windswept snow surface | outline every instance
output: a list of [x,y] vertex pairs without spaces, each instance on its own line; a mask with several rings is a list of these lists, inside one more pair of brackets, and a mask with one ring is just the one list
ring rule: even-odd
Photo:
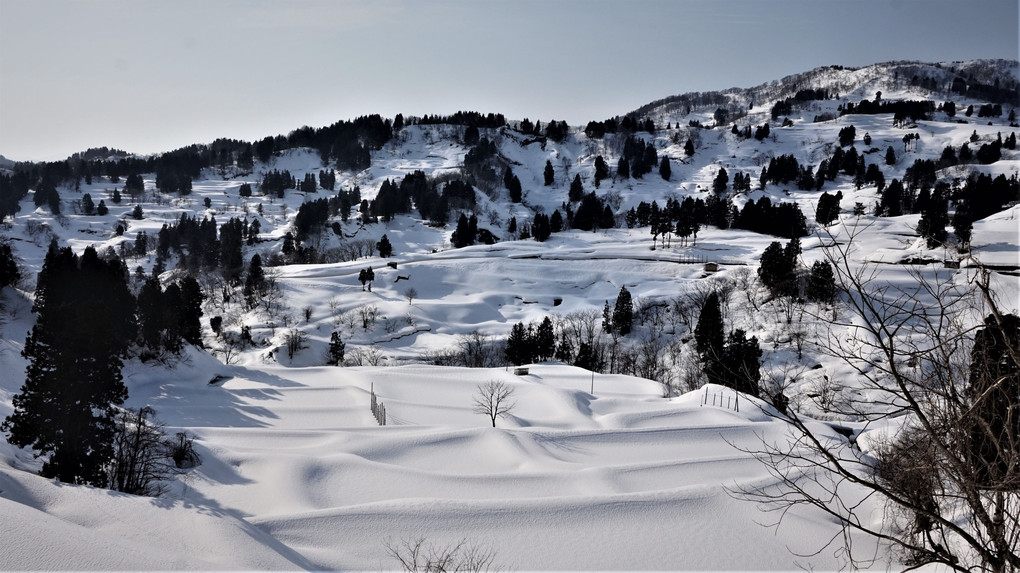
[[[374,570],[394,568],[384,544],[423,537],[440,546],[464,539],[495,551],[499,565],[519,570],[734,569],[789,570],[801,560],[790,553],[817,551],[818,530],[831,531],[831,523],[796,513],[788,516],[778,534],[756,522],[772,520],[726,490],[766,481],[759,463],[736,448],[753,447],[761,437],[781,439],[785,426],[763,413],[759,403],[740,399],[730,390],[715,386],[666,401],[655,382],[618,375],[600,375],[562,364],[533,365],[525,377],[504,370],[417,366],[386,368],[218,368],[197,358],[192,365],[157,374],[148,369],[131,372],[132,402],[152,404],[169,425],[194,431],[204,462],[163,499],[137,498],[79,486],[57,485],[9,466],[0,470],[0,511],[4,513],[5,569],[181,569],[200,568]],[[471,411],[476,385],[489,380],[504,381],[515,390],[514,414],[490,428],[488,419]],[[372,387],[388,411],[388,426],[379,427],[368,410]],[[826,556],[809,559],[817,568],[834,569],[839,563]],[[701,406],[705,394],[727,400],[728,404]],[[231,376],[224,383],[207,384],[215,372]]]

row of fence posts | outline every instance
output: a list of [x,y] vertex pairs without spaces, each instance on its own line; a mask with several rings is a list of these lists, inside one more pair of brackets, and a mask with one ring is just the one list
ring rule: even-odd
[[386,410],[385,405],[378,401],[377,396],[374,391],[374,382],[371,387],[370,407],[373,415],[380,426],[386,426]]
[[739,413],[739,396],[734,390],[732,397],[726,392],[720,391],[710,394],[708,385],[706,385],[704,395],[701,401],[701,406],[711,405],[728,409],[732,409]]

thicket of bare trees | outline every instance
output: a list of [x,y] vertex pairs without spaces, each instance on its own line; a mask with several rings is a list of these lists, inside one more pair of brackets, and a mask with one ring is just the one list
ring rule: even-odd
[[133,495],[158,496],[164,494],[170,480],[183,471],[199,464],[200,459],[193,446],[192,437],[181,431],[172,437],[166,436],[165,427],[155,419],[155,411],[148,406],[137,410],[121,410],[116,417],[113,445],[113,456],[107,467],[108,488]]
[[[1020,318],[1003,312],[990,283],[992,274],[979,267],[972,268],[969,282],[958,281],[952,272],[922,267],[905,280],[890,282],[873,266],[852,264],[854,242],[832,245],[826,252],[842,291],[840,315],[820,347],[854,372],[856,389],[829,403],[830,414],[858,423],[848,440],[834,440],[824,427],[790,409],[780,417],[788,423],[794,437],[790,442],[764,443],[753,452],[775,478],[771,485],[738,491],[740,496],[759,502],[765,510],[775,511],[777,527],[791,507],[806,506],[825,513],[842,525],[842,533],[827,544],[840,547],[852,567],[865,566],[876,556],[854,547],[853,536],[863,534],[897,550],[902,562],[912,567],[935,563],[957,571],[1015,571],[1020,566]],[[885,509],[877,516],[874,507]]]
[[465,539],[455,543],[443,546],[435,545],[423,537],[414,539],[405,539],[400,542],[386,541],[385,546],[390,556],[398,562],[402,570],[409,573],[494,572],[502,569],[494,564],[497,555],[494,550],[471,543]]

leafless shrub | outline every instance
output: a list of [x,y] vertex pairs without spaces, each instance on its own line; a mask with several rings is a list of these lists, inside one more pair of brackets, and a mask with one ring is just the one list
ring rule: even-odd
[[411,540],[403,540],[399,543],[387,542],[385,545],[389,555],[399,562],[403,571],[410,573],[492,572],[502,570],[493,565],[497,554],[494,550],[474,545],[463,539],[456,543],[444,546],[437,546],[427,542],[424,537]]
[[295,328],[290,328],[284,335],[284,345],[289,359],[293,359],[295,355],[303,349],[307,348],[307,335],[302,331]]

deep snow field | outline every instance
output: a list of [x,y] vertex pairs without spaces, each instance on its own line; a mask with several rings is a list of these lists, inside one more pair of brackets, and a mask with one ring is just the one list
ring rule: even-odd
[[[0,569],[112,570],[191,569],[390,570],[400,566],[387,549],[421,537],[439,548],[461,542],[494,552],[493,565],[512,570],[833,570],[845,565],[838,543],[825,549],[839,525],[804,508],[785,515],[779,528],[765,527],[778,519],[731,492],[769,483],[764,467],[741,449],[786,438],[787,427],[768,405],[721,387],[705,386],[667,397],[659,381],[596,373],[557,362],[531,365],[525,376],[509,368],[440,367],[418,363],[423,354],[450,348],[470,334],[505,338],[514,323],[601,309],[625,285],[637,301],[659,301],[736,280],[743,269],[756,270],[762,250],[776,238],[738,230],[701,229],[695,245],[653,249],[648,228],[557,232],[546,242],[509,240],[504,230],[511,216],[525,224],[539,207],[548,214],[559,207],[576,172],[590,192],[593,157],[604,154],[615,172],[615,154],[604,141],[588,141],[581,131],[562,144],[520,146],[509,133],[499,143],[525,188],[525,206],[479,193],[479,223],[504,239],[494,245],[451,249],[452,226],[434,230],[412,215],[360,228],[351,221],[343,230],[374,242],[385,233],[394,246],[393,258],[366,257],[346,263],[274,267],[287,310],[277,323],[234,305],[206,304],[206,350],[192,349],[174,366],[129,361],[125,369],[129,407],[152,406],[168,430],[192,432],[204,463],[179,477],[163,498],[142,498],[38,478],[39,460],[0,437]],[[822,246],[854,237],[852,265],[871,264],[882,280],[908,289],[919,274],[967,286],[974,270],[897,264],[910,257],[956,258],[951,249],[926,249],[914,230],[919,216],[872,218],[875,188],[856,189],[844,175],[824,190],[843,192],[841,221],[822,231],[813,222],[818,193],[756,184],[763,160],[788,152],[813,165],[830,154],[840,128],[852,124],[873,138],[872,148],[896,148],[898,164],[886,167],[881,154],[869,155],[890,182],[920,157],[937,158],[946,144],[958,147],[975,131],[984,143],[1013,130],[999,117],[993,125],[951,123],[941,116],[908,129],[893,128],[890,115],[850,116],[818,124],[809,119],[830,102],[817,102],[764,142],[735,139],[727,129],[699,130],[701,145],[691,159],[665,133],[656,137],[658,152],[673,159],[670,182],[651,172],[643,180],[603,181],[597,193],[619,195],[619,215],[640,202],[704,193],[720,168],[752,175],[756,190],[737,199],[797,200],[815,233],[802,239],[804,265],[823,258]],[[32,323],[30,292],[51,235],[80,251],[88,245],[116,247],[143,229],[151,236],[181,213],[261,219],[263,241],[244,254],[275,252],[305,195],[288,189],[286,199],[240,198],[236,188],[270,169],[288,169],[298,178],[322,168],[316,152],[290,151],[245,176],[208,170],[189,196],[155,202],[154,177],[146,174],[145,216],[119,238],[112,231],[134,206],[110,203],[106,218],[70,214],[58,220],[27,200],[13,224],[2,227],[29,275],[24,290],[6,289],[0,332],[0,418],[9,415],[27,364],[19,354]],[[824,374],[852,389],[853,376],[810,344],[800,360],[771,311],[750,312],[743,292],[734,292],[726,307],[727,329],[742,328],[762,342],[764,372],[787,379],[795,407],[819,420],[820,432],[834,440],[845,439],[822,424],[830,419],[808,396]],[[369,199],[383,181],[420,168],[432,175],[458,170],[465,152],[454,126],[410,126],[374,155],[370,170],[338,173],[338,188],[358,184]],[[1020,205],[974,224],[973,255],[986,264],[1020,266]],[[492,379],[512,386],[517,407],[494,428],[487,417],[472,412],[476,388]],[[257,346],[226,356],[207,322],[217,314],[231,331],[250,325]],[[323,353],[333,330],[342,330],[349,357],[361,355],[361,366],[324,367]],[[1006,312],[1019,312],[1020,283],[1015,274],[995,274],[995,290]],[[856,101],[884,88],[884,100],[920,98],[873,80],[843,98]],[[890,553],[870,539],[855,539],[855,551],[876,554],[875,569],[898,568]],[[1017,153],[1004,150],[1001,162],[965,168],[1010,176],[1020,167]],[[305,332],[308,346],[290,359],[280,347],[286,327]],[[346,321],[345,314],[375,306],[380,320],[367,330]],[[387,425],[379,426],[369,409],[372,390],[386,407]],[[99,179],[81,189],[98,201],[115,185]],[[370,293],[357,280],[358,272],[370,265],[377,275]],[[555,185],[544,187],[540,176],[548,158],[557,170]],[[826,320],[805,318],[806,329],[818,337],[829,330]],[[768,105],[761,107],[739,125],[767,122]],[[901,137],[913,131],[922,136],[905,152]],[[127,262],[151,270],[154,254]],[[340,241],[326,229],[320,246],[327,249]],[[855,201],[868,205],[868,216],[852,216]],[[719,262],[717,274],[690,260]],[[967,172],[953,167],[939,175],[951,179]],[[883,506],[873,505],[872,519],[883,520]],[[61,187],[65,204],[80,197]],[[711,109],[692,114],[710,124]]]

